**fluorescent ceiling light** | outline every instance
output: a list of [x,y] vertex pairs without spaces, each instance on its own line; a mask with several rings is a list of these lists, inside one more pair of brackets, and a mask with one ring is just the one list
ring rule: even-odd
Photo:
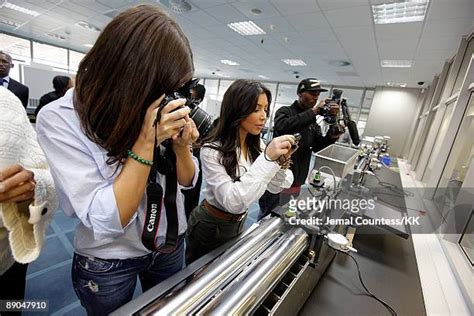
[[238,63],[230,60],[224,59],[225,60],[220,60],[221,63],[232,66],[241,65]]
[[381,62],[381,66],[385,68],[410,68],[412,65],[412,61],[408,60],[382,60]]
[[89,48],[93,47],[93,44],[84,44],[85,47],[89,47]]
[[46,33],[47,36],[54,38],[58,40],[65,41],[66,39],[67,38],[63,36],[58,34],[52,33]]
[[17,23],[10,20],[8,20],[4,18],[0,18],[0,24],[3,24],[11,27],[15,27],[15,28],[20,26],[21,25]]
[[247,36],[254,35],[258,35],[267,34],[260,27],[253,22],[251,21],[247,21],[243,22],[236,22],[228,24],[226,25],[229,27],[233,30],[241,35]]
[[230,76],[228,75],[223,74],[219,73],[216,73],[217,76],[225,78],[230,78]]
[[403,2],[386,3],[377,5],[372,5],[373,18],[375,24],[405,23],[423,21],[425,17],[428,8],[429,0],[407,0]]
[[303,60],[299,59],[282,59],[283,62],[291,66],[305,66],[307,65]]
[[75,24],[75,25],[88,30],[91,31],[100,32],[101,30],[99,28],[84,21],[80,21],[76,23]]
[[391,82],[386,82],[385,85],[392,87],[403,87],[401,88],[407,87],[407,83],[403,83]]
[[263,75],[258,75],[259,78],[264,79],[269,79],[269,78]]
[[2,7],[17,11],[25,14],[30,15],[35,17],[40,15],[40,13],[36,11],[28,9],[24,7],[10,3],[5,1],[2,6]]

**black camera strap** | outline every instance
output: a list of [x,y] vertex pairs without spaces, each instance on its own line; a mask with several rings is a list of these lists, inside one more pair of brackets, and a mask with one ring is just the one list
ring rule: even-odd
[[[176,157],[170,146],[167,146],[164,155],[161,154],[159,146],[155,146],[154,158],[154,162],[149,175],[146,191],[147,197],[145,222],[142,233],[142,243],[147,249],[164,253],[170,253],[176,249],[178,238],[178,230],[179,226],[177,209],[176,204],[177,182],[176,167],[175,168]],[[165,243],[157,248],[156,241],[158,236],[159,228],[161,221],[161,215],[162,203],[165,207],[167,224],[166,237]],[[166,185],[163,200],[163,187],[155,181],[159,173],[166,175]]]

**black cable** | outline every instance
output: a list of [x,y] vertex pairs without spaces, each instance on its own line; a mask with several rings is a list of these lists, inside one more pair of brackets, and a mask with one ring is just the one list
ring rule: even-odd
[[348,256],[353,260],[356,265],[358,273],[359,280],[364,289],[368,295],[368,296],[373,298],[382,304],[393,316],[397,316],[397,314],[395,310],[387,303],[381,299],[380,299],[368,289],[363,281],[359,265],[356,259],[350,254],[346,252],[341,252]]
[[380,180],[380,179],[374,172],[373,175],[377,180],[379,185],[380,184],[383,187],[388,189],[396,193],[401,193],[403,196],[412,197],[415,195],[411,192],[408,192],[391,183],[385,182]]

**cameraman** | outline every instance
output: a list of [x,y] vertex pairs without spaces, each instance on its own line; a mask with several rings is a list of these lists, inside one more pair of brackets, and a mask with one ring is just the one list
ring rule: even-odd
[[[260,210],[259,219],[265,216],[278,205],[282,205],[288,202],[292,196],[295,197],[299,195],[301,185],[304,183],[308,173],[311,156],[311,151],[316,152],[336,142],[340,134],[335,134],[327,133],[324,137],[321,131],[321,127],[317,121],[317,115],[321,113],[323,108],[329,100],[321,101],[318,105],[317,103],[320,93],[329,90],[321,88],[319,80],[312,78],[307,78],[300,82],[297,89],[298,100],[295,100],[292,105],[280,108],[275,114],[274,127],[274,137],[282,135],[300,133],[302,137],[299,143],[299,148],[292,156],[292,163],[290,167],[294,176],[294,181],[292,185],[289,189],[284,190],[279,194],[274,194],[266,191],[259,201]],[[336,116],[339,110],[339,106],[335,103],[330,105],[330,114]]]
[[[198,170],[197,161],[193,159],[188,146],[200,136],[194,123],[189,117],[190,107],[183,107],[185,99],[174,100],[162,105],[162,100],[182,88],[192,78],[194,70],[191,50],[188,40],[177,23],[156,6],[140,5],[123,12],[113,19],[100,34],[95,44],[80,63],[76,79],[76,88],[68,90],[65,96],[51,103],[40,112],[37,122],[38,139],[49,161],[61,207],[67,215],[81,219],[75,230],[72,270],[72,283],[77,296],[89,315],[107,315],[132,299],[138,276],[144,292],[183,268],[185,251],[184,235],[187,226],[181,189],[195,185]],[[151,251],[142,236],[155,230],[152,240],[157,249]],[[159,161],[163,147],[177,157]],[[155,211],[152,223],[147,216],[150,209]],[[176,243],[164,251],[169,239]]]

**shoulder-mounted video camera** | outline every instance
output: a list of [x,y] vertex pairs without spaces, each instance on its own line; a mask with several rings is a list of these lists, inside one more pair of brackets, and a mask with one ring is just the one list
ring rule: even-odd
[[[341,97],[344,90],[337,89],[333,89],[332,96],[330,100],[326,100],[325,105],[320,113],[324,116],[325,121],[332,125],[330,127],[328,133],[331,135],[338,135],[345,132],[345,126],[348,130],[353,143],[357,146],[360,142],[359,136],[356,123],[352,120],[350,114],[346,99]],[[340,106],[340,110],[335,113],[331,113],[331,104],[333,104],[335,103]]]

